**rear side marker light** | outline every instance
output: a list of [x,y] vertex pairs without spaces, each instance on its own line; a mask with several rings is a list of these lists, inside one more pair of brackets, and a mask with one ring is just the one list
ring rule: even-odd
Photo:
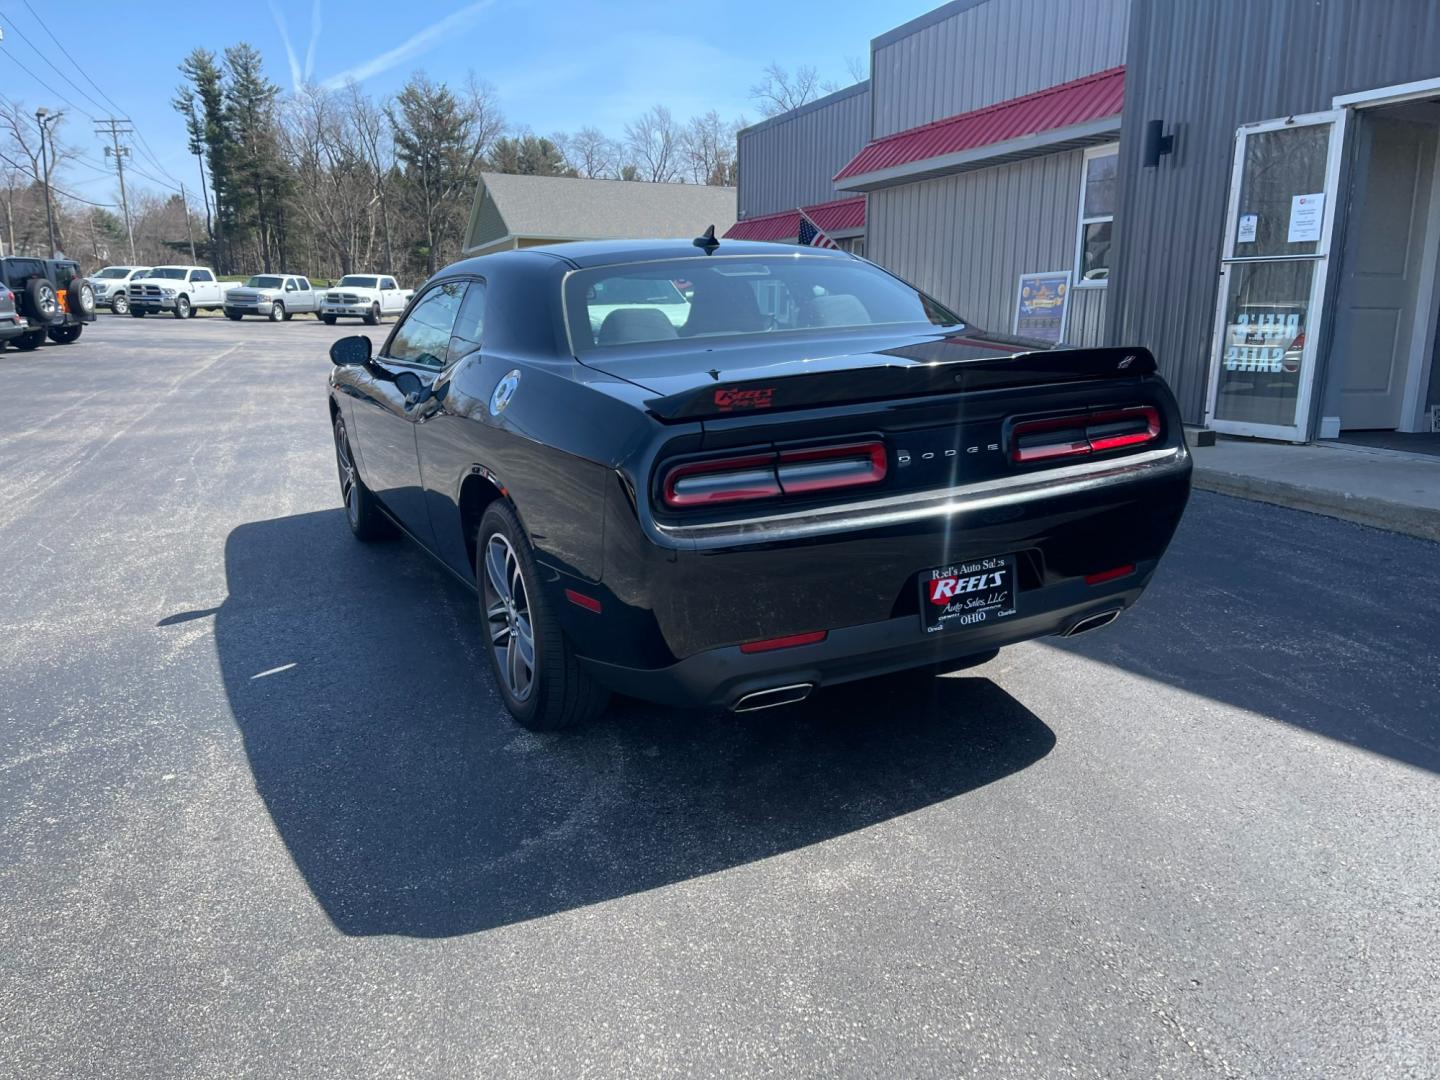
[[1160,438],[1160,418],[1158,410],[1150,405],[1057,418],[1022,422],[1015,425],[1011,434],[1011,459],[1018,464],[1087,454],[1146,444]]
[[1128,564],[1085,576],[1086,584],[1092,586],[1118,579],[1133,574],[1137,568],[1134,564]]
[[563,593],[568,601],[581,608],[596,614],[602,613],[602,605],[599,600],[572,589],[566,588]]
[[681,508],[737,502],[871,485],[883,481],[888,473],[888,453],[882,441],[778,451],[678,465],[667,473],[663,485],[663,498],[668,507]]
[[828,632],[823,630],[743,643],[739,647],[742,653],[752,654],[817,643],[826,639]]

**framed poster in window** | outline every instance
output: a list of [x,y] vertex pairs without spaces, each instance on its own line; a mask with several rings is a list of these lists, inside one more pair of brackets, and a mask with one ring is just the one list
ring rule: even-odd
[[1021,274],[1012,329],[1016,335],[1057,344],[1063,342],[1067,328],[1071,275],[1069,270]]

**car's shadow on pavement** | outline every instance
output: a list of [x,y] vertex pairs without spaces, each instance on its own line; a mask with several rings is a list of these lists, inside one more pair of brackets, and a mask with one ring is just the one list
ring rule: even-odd
[[632,894],[795,850],[950,799],[1027,767],[1048,753],[1055,741],[1051,729],[986,678],[943,678],[906,694],[884,684],[844,687],[798,707],[741,717],[670,710],[620,699],[606,719],[576,732],[538,737],[514,727],[502,710],[479,651],[472,598],[409,544],[356,545],[337,510],[248,524],[231,532],[225,549],[229,596],[216,613],[215,636],[224,685],[261,795],[300,872],[336,926],[347,934],[455,935],[483,930]]

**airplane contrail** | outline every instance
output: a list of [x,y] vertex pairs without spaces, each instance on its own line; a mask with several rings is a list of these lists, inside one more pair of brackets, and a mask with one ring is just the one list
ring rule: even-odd
[[396,66],[427,50],[447,36],[474,20],[494,0],[477,0],[416,33],[396,47],[324,80],[322,87],[331,90],[340,88],[350,81],[359,82]]

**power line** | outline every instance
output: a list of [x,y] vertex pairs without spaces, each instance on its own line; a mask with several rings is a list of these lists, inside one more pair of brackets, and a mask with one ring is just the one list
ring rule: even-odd
[[[43,18],[27,0],[21,0],[27,10],[57,47],[81,75],[118,114],[125,111],[100,87],[81,64],[70,54],[61,41],[53,32]],[[154,181],[177,191],[173,185],[179,182],[165,169],[141,132],[136,129],[134,133],[141,145],[144,156],[162,175],[168,177],[170,184]],[[104,113],[105,107],[84,91],[77,87],[77,91]],[[39,50],[22,31],[12,23],[12,27],[33,49]],[[42,52],[41,57],[63,78],[67,77]],[[87,115],[93,122],[97,117]]]
[[[67,80],[68,76],[55,65],[24,33],[12,20],[9,27],[16,33],[20,35],[21,39],[34,50],[37,55],[49,65],[62,80]],[[94,120],[94,117],[61,95],[52,88],[47,87],[50,91],[65,100],[73,109],[87,116],[88,119]],[[103,112],[104,108],[84,91],[76,88],[80,94],[88,100],[98,109]],[[38,76],[34,76],[33,71],[31,75],[39,81]],[[22,70],[28,70],[21,64]]]
[[[100,208],[115,208],[117,204],[95,202],[65,191],[51,184],[51,189],[58,194],[68,199],[84,204]],[[15,161],[4,154],[0,152],[0,160],[14,168],[30,174],[34,177],[33,167]],[[40,183],[38,178],[33,178],[33,183]]]
[[33,79],[58,99],[80,114],[93,121],[96,118],[85,110],[80,108],[62,94],[57,91],[22,63],[11,51],[6,56],[23,71],[30,75]]

